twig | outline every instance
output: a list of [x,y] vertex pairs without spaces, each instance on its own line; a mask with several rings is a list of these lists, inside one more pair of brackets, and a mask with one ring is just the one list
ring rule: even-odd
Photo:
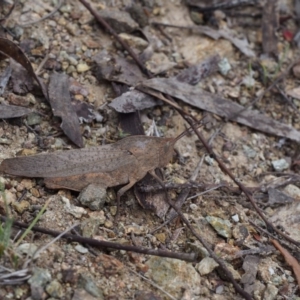
[[280,252],[283,256],[285,260],[292,268],[296,277],[298,284],[299,287],[300,285],[300,266],[297,260],[283,247],[280,244],[277,240],[273,239],[271,239],[271,241],[273,244]]
[[15,201],[17,202],[21,202],[23,200],[27,193],[28,192],[26,188],[22,191],[22,192],[21,196]]
[[[91,246],[87,244],[82,244],[87,248],[88,248],[89,251],[92,255],[97,256],[98,256],[98,254]],[[76,234],[74,235],[81,236],[81,235],[78,231],[76,227],[77,227],[77,226],[73,228],[72,227],[72,232]]]
[[274,88],[281,80],[285,78],[293,67],[295,65],[300,61],[300,58],[298,57],[291,63],[290,64],[285,71],[274,80],[260,95],[247,105],[239,111],[235,113],[229,118],[227,119],[235,119],[243,112],[256,103],[261,101],[267,92],[268,92]]
[[49,58],[49,51],[41,62],[36,70],[36,74],[38,77],[41,73],[43,67]]
[[[175,205],[179,208],[181,207],[187,198],[190,192],[191,188],[191,186],[186,186],[188,187],[184,188],[179,195],[176,200],[176,204]],[[178,215],[177,215],[176,211],[172,210],[168,213],[167,220],[162,224],[151,231],[151,234],[153,234],[157,231],[165,226],[174,220]],[[196,168],[193,173],[191,177],[190,176],[190,181],[196,180],[197,177],[202,165],[204,159],[204,155],[199,161]],[[165,187],[161,186],[162,189],[165,189],[163,188]]]
[[[119,250],[131,251],[144,254],[153,255],[164,257],[168,257],[183,260],[192,262],[196,260],[196,254],[192,253],[178,253],[169,251],[157,250],[150,249],[143,247],[136,247],[128,245],[125,245],[117,243],[96,240],[91,238],[87,238],[66,233],[62,237],[62,238],[81,243],[85,243],[98,248],[109,248]],[[31,228],[32,231],[47,234],[53,236],[60,236],[61,232],[48,229],[40,227],[35,226]],[[30,226],[27,224],[16,221],[14,221],[13,223],[14,227],[27,228]],[[3,216],[0,216],[1,221],[5,221],[7,218]]]
[[214,158],[217,162],[221,170],[231,178],[240,189],[246,196],[258,214],[263,220],[266,224],[268,228],[268,230],[272,230],[276,232],[282,236],[287,240],[292,243],[298,246],[300,246],[300,242],[296,241],[278,229],[270,222],[267,219],[257,205],[253,197],[249,191],[240,181],[236,179],[232,172],[227,168],[223,162],[214,152],[203,136],[197,129],[194,125],[195,124],[184,115],[183,117],[186,119],[193,128],[198,137],[206,149],[210,156]]
[[61,238],[68,232],[70,231],[77,226],[79,225],[77,224],[75,224],[68,228],[53,239],[48,243],[40,248],[36,250],[32,256],[32,259],[28,260],[26,260],[23,266],[23,268],[27,268],[28,264],[33,261],[34,258],[38,257],[40,253],[41,253],[45,250],[51,245]]
[[286,101],[294,110],[299,116],[300,114],[300,112],[297,107],[289,97],[288,99],[288,97],[284,91],[280,88],[278,84],[275,85],[276,88],[282,96]]
[[136,54],[128,45],[123,39],[119,37],[119,36],[111,27],[100,15],[86,0],[79,0],[90,12],[96,19],[109,33],[113,35],[113,36],[123,47],[130,55],[134,60],[143,72],[149,77],[151,77],[151,75],[149,72],[142,63]]
[[[2,18],[1,17],[0,22],[1,24],[9,18],[13,11],[16,5],[16,3],[13,3],[13,4],[10,9],[8,13]],[[3,3],[0,4],[3,5]]]
[[40,218],[45,211],[49,204],[51,200],[50,201],[51,197],[44,205],[41,210],[30,224],[22,235],[15,244],[15,247],[17,247],[30,231],[34,226]]
[[18,24],[18,26],[23,27],[31,26],[32,25],[45,20],[46,19],[52,16],[53,15],[60,9],[64,2],[64,0],[60,0],[56,7],[48,14],[41,18],[40,19],[25,23]]
[[[199,131],[195,125],[195,122],[197,125],[198,120],[181,109],[182,108],[178,109],[178,105],[173,103],[177,103],[168,94],[167,97],[162,97],[159,99],[166,98],[168,99],[162,99],[173,107],[176,107],[176,109],[179,113],[189,124],[193,129],[196,134],[206,149],[210,156],[214,158],[217,162],[221,170],[231,178],[235,182],[242,192],[244,192],[246,196],[249,200],[254,208],[270,229],[275,231],[279,234],[283,236],[288,240],[296,245],[300,244],[273,226],[267,219],[263,214],[256,204],[254,199],[247,188],[243,184],[238,181],[232,173],[225,165],[222,160],[218,158],[204,137]],[[88,3],[84,0],[79,0],[94,16],[121,44],[125,48],[141,69],[150,79],[152,76],[147,70],[134,52],[130,48],[127,44],[122,41],[116,33]],[[251,299],[251,296],[246,292],[237,284],[232,275],[228,270],[226,266],[223,262],[219,260],[212,250],[208,247],[207,243],[198,235],[190,224],[183,215],[179,209],[172,204],[174,203],[169,203],[181,217],[182,221],[186,223],[188,227],[192,232],[199,240],[202,244],[207,246],[213,258],[221,262],[220,266],[227,275],[228,272],[228,277],[234,286],[237,292],[242,295],[246,299]],[[152,175],[156,176],[155,174]]]
[[130,268],[128,269],[137,276],[141,278],[146,281],[159,290],[168,296],[170,299],[174,300],[178,299],[174,297],[170,294],[164,290],[159,286],[152,281],[147,278],[144,276],[136,272]]
[[262,247],[238,251],[236,254],[229,258],[229,260],[235,260],[241,257],[248,255],[252,255],[265,253],[272,252],[272,254],[275,250],[276,249],[272,246],[262,246]]
[[199,196],[203,195],[219,188],[225,185],[221,184],[218,184],[220,185],[216,185],[216,186],[202,192],[189,197],[188,200],[196,198]]
[[[193,234],[203,245],[209,253],[212,258],[217,262],[222,269],[222,270],[225,274],[227,279],[232,283],[236,291],[246,299],[251,300],[252,298],[247,292],[243,290],[235,280],[233,276],[226,266],[224,261],[217,256],[211,248],[210,248],[208,243],[198,234],[194,228],[179,209],[178,209],[176,205],[172,203],[171,199],[170,201],[166,188],[165,190],[166,198],[168,203],[176,212],[180,217],[182,221],[190,230]],[[164,183],[154,172],[149,173],[164,187]]]

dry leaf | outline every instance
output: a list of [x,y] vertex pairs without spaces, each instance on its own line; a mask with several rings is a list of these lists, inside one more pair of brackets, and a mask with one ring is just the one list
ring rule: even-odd
[[74,143],[79,147],[83,147],[83,140],[81,135],[79,121],[77,116],[71,104],[71,100],[69,90],[69,79],[67,75],[55,73],[51,75],[48,89],[49,93],[49,101],[51,105],[54,116],[59,116],[62,120],[61,128],[64,132],[70,139]]
[[5,105],[1,104],[0,107],[0,119],[4,119],[20,117],[24,116],[32,112],[30,109],[13,105]]
[[35,79],[35,80],[39,85],[42,91],[45,98],[48,99],[47,91],[45,85],[42,81],[35,73],[30,62],[22,50],[14,43],[6,38],[0,37],[0,52],[13,59],[25,68],[31,77]]
[[[278,122],[262,114],[256,110],[244,110],[243,112],[239,113],[243,109],[243,106],[214,94],[202,90],[201,88],[178,82],[175,78],[155,78],[143,82],[142,86],[145,87],[151,88],[179,99],[191,105],[218,115],[263,132],[277,136],[286,137],[292,140],[300,142],[300,132],[289,126]],[[231,117],[236,115],[238,113],[238,117]]]

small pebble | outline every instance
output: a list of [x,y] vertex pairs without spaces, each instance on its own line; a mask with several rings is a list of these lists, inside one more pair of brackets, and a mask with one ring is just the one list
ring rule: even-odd
[[225,58],[221,60],[218,64],[219,70],[222,75],[227,75],[227,73],[231,70],[231,66],[227,58]]
[[239,222],[239,216],[236,214],[232,216],[233,221],[235,222]]
[[[31,243],[23,243],[17,247],[17,252],[21,254],[28,255],[29,257],[33,257],[33,256],[36,252],[38,248],[35,244]],[[34,258],[36,258],[39,256],[35,255]]]
[[25,211],[30,207],[30,203],[27,201],[23,200],[20,202],[16,202],[12,203],[12,207],[20,214],[21,214]]
[[63,296],[64,295],[62,286],[57,280],[53,280],[53,281],[49,283],[46,287],[46,291],[51,297],[61,299]]
[[196,204],[192,203],[191,202],[190,207],[192,211],[196,211],[198,208],[198,206]]
[[83,73],[89,70],[90,68],[87,64],[83,63],[79,63],[76,68],[78,73]]
[[158,240],[162,243],[165,243],[166,239],[166,237],[165,233],[157,233],[159,234],[155,234],[155,236],[157,239]]
[[272,165],[275,170],[275,171],[280,172],[289,168],[290,164],[289,163],[286,159],[281,159],[273,161],[272,160]]
[[108,228],[113,228],[114,225],[112,221],[108,220],[106,220],[104,224],[105,227]]
[[79,244],[75,246],[75,250],[82,254],[84,254],[88,253],[88,249]]
[[215,260],[210,257],[206,257],[202,259],[199,264],[197,264],[196,268],[200,274],[201,275],[206,275],[210,273],[219,265]]

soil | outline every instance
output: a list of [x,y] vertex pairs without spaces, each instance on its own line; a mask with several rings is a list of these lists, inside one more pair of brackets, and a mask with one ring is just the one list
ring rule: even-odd
[[[99,249],[60,239],[49,245],[35,258],[30,258],[35,249],[43,247],[52,241],[53,237],[44,234],[31,232],[18,245],[19,229],[12,229],[10,245],[0,258],[0,299],[242,299],[196,238],[179,218],[155,231],[165,220],[166,215],[144,209],[137,200],[133,190],[126,192],[122,198],[118,223],[114,223],[117,187],[108,189],[101,206],[96,210],[83,206],[76,192],[63,189],[55,190],[47,189],[42,178],[24,178],[1,174],[0,181],[4,191],[0,199],[1,215],[10,215],[17,221],[30,224],[44,205],[48,203],[45,213],[39,219],[37,226],[63,232],[77,223],[76,232],[86,237],[125,244],[177,252],[196,252],[199,258],[193,263],[162,257],[139,254],[122,250]],[[297,19],[290,17],[283,21],[283,16],[294,16],[293,1],[278,1],[278,13],[282,18],[276,32],[278,52],[276,58],[263,54],[261,23],[251,16],[251,10],[263,11],[259,5],[246,8],[247,18],[239,18],[226,11],[219,10],[212,14],[199,13],[180,0],[166,1],[93,1],[88,1],[98,12],[110,8],[121,13],[128,10],[143,32],[116,25],[119,32],[128,34],[131,39],[128,43],[136,51],[141,53],[147,44],[145,33],[153,46],[153,54],[145,65],[158,77],[169,77],[216,54],[230,70],[226,71],[219,64],[219,69],[199,82],[197,87],[244,106],[256,99],[295,60],[300,51],[289,35],[297,31]],[[200,161],[201,168],[187,199],[182,207],[183,214],[219,257],[225,260],[238,283],[255,299],[299,299],[296,278],[291,268],[272,244],[265,225],[248,200],[235,186],[229,176],[221,171],[215,159],[208,154],[196,135],[190,134],[177,141],[173,160],[164,169],[164,181],[173,184],[187,184]],[[38,20],[51,12],[60,1],[20,1],[3,25],[7,30],[6,36],[22,48],[36,71],[47,85],[53,72],[64,73],[70,77],[70,91],[73,104],[89,103],[93,120],[83,121],[80,126],[85,147],[99,146],[112,143],[124,137],[116,111],[108,104],[117,96],[109,81],[99,80],[95,71],[94,56],[104,52],[130,60],[128,54],[95,20],[88,10],[78,1],[65,0],[57,12],[43,20]],[[299,176],[299,148],[297,142],[285,138],[260,132],[235,122],[227,121],[218,116],[177,100],[182,109],[196,118],[205,120],[205,124],[200,130],[215,152],[238,180],[254,192],[254,198],[266,217],[296,241],[300,241],[298,216],[300,196]],[[54,117],[49,105],[39,91],[16,93],[11,80],[0,99],[0,103],[25,106],[34,112],[22,118],[0,120],[0,161],[11,157],[53,152],[77,148],[62,131],[60,118]],[[294,68],[253,107],[265,116],[300,130],[298,95],[283,97],[291,91],[297,93],[300,75],[296,72],[300,65],[295,64]],[[157,131],[161,136],[175,137],[189,127],[176,110],[165,103],[139,111],[144,130]],[[195,26],[195,19],[201,24],[216,29],[231,28],[239,39],[247,38],[250,48],[257,57],[247,57],[227,39],[221,38],[216,40],[188,29],[151,26],[152,21],[185,26]],[[24,274],[20,275],[21,283],[13,285],[1,275],[9,272],[24,270]],[[299,260],[299,249],[281,238],[283,246]],[[175,200],[184,188],[180,187],[168,191],[170,199]],[[0,61],[2,71],[9,65],[9,59]],[[130,8],[132,2],[138,2],[136,10]],[[17,264],[12,258],[19,256]],[[85,114],[79,108],[79,116]],[[23,265],[29,258],[30,264]]]

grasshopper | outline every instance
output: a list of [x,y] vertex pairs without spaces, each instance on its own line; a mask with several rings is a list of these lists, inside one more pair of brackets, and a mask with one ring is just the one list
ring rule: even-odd
[[77,191],[81,191],[92,183],[105,188],[122,185],[125,185],[117,191],[117,202],[119,206],[121,196],[148,173],[154,175],[154,169],[165,167],[172,159],[175,143],[189,131],[187,130],[175,138],[166,138],[142,136],[130,136],[112,144],[82,149],[77,149],[65,151],[58,151],[54,153],[40,154],[29,156],[12,158],[3,160],[0,166],[0,172],[11,175],[29,177],[37,177],[44,178],[45,183],[48,188],[55,189],[63,188]]

